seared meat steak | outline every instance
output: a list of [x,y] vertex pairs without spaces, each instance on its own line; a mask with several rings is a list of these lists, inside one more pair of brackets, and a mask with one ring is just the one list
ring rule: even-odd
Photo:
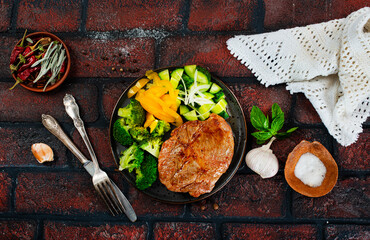
[[231,127],[228,124],[223,118],[215,114],[213,114],[205,121],[190,121],[173,130],[169,139],[163,143],[158,160],[159,179],[170,191],[181,192],[187,192],[194,197],[198,197],[202,194],[210,192],[219,178],[228,168],[231,162],[234,151],[234,141]]

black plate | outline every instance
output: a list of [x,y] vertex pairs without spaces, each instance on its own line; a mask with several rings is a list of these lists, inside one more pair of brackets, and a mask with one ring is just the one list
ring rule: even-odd
[[[150,187],[144,190],[138,190],[157,200],[170,203],[175,203],[180,204],[194,202],[207,198],[217,192],[229,182],[239,168],[245,152],[247,136],[247,132],[245,119],[243,111],[237,99],[230,89],[220,80],[212,75],[212,81],[222,87],[228,103],[227,110],[230,116],[227,120],[231,127],[232,128],[235,142],[234,155],[228,170],[222,175],[215,185],[214,189],[209,193],[204,194],[196,198],[191,196],[187,193],[181,193],[169,191],[160,181],[159,179]],[[125,149],[124,147],[114,140],[112,132],[112,124],[119,118],[117,114],[119,108],[126,106],[130,101],[127,96],[128,90],[140,79],[145,77],[144,75],[133,82],[122,94],[117,102],[112,114],[109,129],[111,150],[117,166],[119,165],[119,156],[121,151]],[[135,174],[133,170],[132,174],[125,170],[121,172],[126,180],[135,187]],[[154,71],[159,72],[165,69],[173,70],[179,67],[168,67],[155,70]]]

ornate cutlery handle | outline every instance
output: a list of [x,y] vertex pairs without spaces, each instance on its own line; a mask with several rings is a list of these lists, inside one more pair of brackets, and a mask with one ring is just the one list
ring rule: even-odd
[[89,162],[86,158],[64,132],[58,123],[52,116],[44,114],[42,114],[42,123],[45,127],[47,129],[62,142],[63,142],[66,147],[77,157],[82,164]]
[[72,119],[76,128],[80,134],[87,147],[95,167],[95,170],[98,171],[99,167],[95,153],[88,137],[82,120],[79,113],[79,108],[73,96],[67,93],[63,99],[63,103],[65,107],[67,113]]

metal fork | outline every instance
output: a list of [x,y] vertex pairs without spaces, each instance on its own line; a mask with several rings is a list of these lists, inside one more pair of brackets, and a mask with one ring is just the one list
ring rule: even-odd
[[78,106],[73,96],[69,94],[66,94],[63,100],[64,105],[67,113],[72,119],[76,128],[81,136],[88,150],[94,165],[95,172],[92,178],[93,184],[95,188],[100,195],[108,206],[112,214],[115,215],[120,214],[124,212],[124,206],[118,198],[117,194],[114,189],[111,181],[106,173],[100,169],[96,156],[85,129],[83,121],[80,117],[79,110]]

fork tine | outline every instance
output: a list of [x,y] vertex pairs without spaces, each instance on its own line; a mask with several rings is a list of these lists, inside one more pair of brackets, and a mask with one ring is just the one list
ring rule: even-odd
[[115,199],[119,210],[120,210],[121,213],[124,213],[125,209],[125,208],[122,203],[119,199],[115,190],[110,179],[109,179],[105,182],[107,187],[113,195],[113,199]]
[[124,213],[117,202],[119,202],[118,197],[114,194],[112,193],[112,189],[109,188],[108,180],[103,180],[98,184],[102,192],[106,197],[111,204],[111,207],[114,208],[115,212],[117,212],[117,214]]
[[97,191],[102,198],[105,202],[111,212],[114,216],[118,214],[120,214],[119,213],[114,205],[114,204],[109,197],[106,192],[104,187],[100,187],[102,186],[99,184],[95,184],[97,185],[94,185]]
[[123,213],[123,209],[117,195],[116,194],[114,190],[112,185],[111,184],[110,179],[106,180],[101,183],[104,188],[108,194],[108,195],[114,204],[119,213]]

